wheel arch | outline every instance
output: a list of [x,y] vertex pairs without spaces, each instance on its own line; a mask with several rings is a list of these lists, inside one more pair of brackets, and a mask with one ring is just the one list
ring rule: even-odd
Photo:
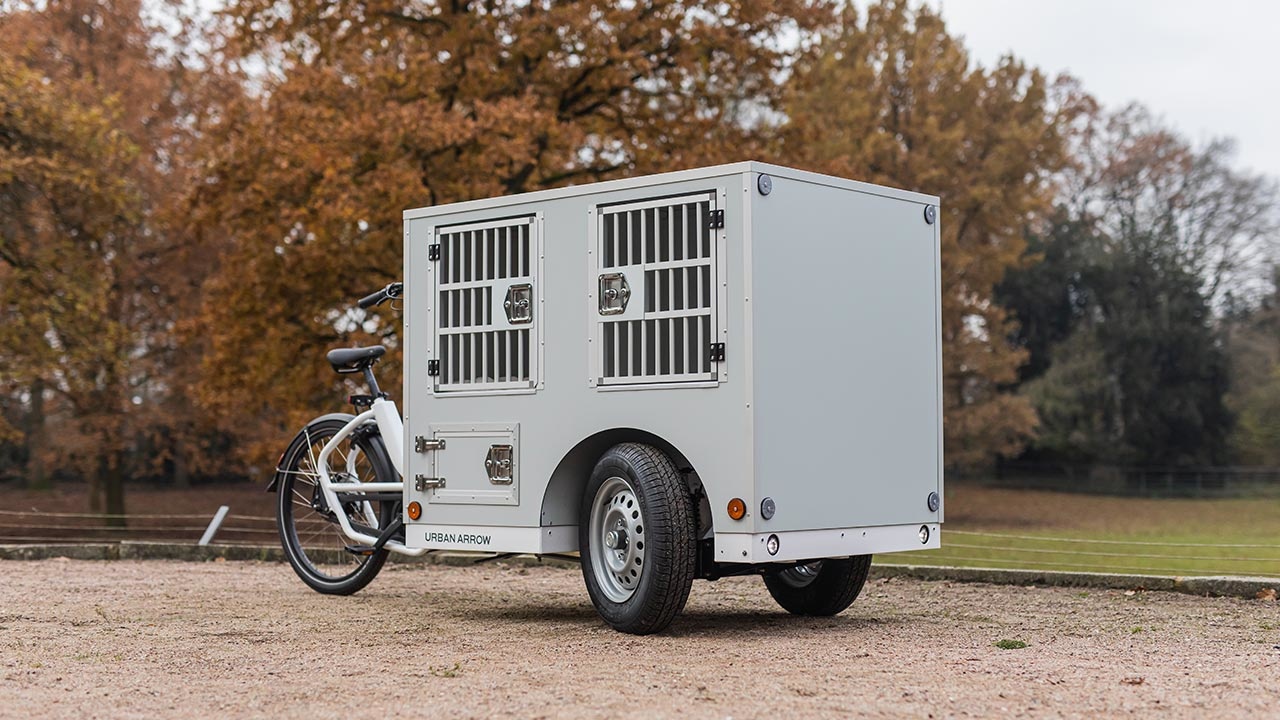
[[695,466],[675,444],[652,432],[636,428],[614,428],[598,432],[581,440],[565,453],[550,477],[541,504],[541,526],[579,525],[580,505],[585,488],[595,464],[608,449],[618,444],[630,442],[651,445],[666,454],[676,466],[698,503],[698,538],[705,537],[712,531],[712,517],[708,498]]

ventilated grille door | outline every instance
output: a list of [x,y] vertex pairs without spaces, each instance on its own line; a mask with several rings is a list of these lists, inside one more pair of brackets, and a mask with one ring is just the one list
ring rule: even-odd
[[598,208],[595,254],[598,271],[592,309],[597,320],[594,341],[598,385],[608,386],[716,380],[717,365],[711,350],[717,339],[717,243],[723,215],[717,212],[716,193],[709,192]]
[[431,367],[437,392],[517,390],[535,387],[538,379],[540,307],[537,273],[541,249],[540,221],[533,216],[437,229],[431,254],[436,271],[434,292],[435,354]]

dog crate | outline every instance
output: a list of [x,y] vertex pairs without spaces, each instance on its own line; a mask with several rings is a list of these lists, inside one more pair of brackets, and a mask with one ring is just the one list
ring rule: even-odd
[[[938,201],[935,197],[753,162],[749,162],[405,211],[405,503],[418,502],[422,516],[404,520],[408,547],[541,554],[584,551],[592,505],[586,491],[602,459],[612,448],[641,448],[668,460],[688,496],[699,577],[714,577],[757,566],[939,547],[942,489]],[[600,542],[637,542],[622,513],[615,529],[602,526]],[[626,569],[613,573],[625,587]]]

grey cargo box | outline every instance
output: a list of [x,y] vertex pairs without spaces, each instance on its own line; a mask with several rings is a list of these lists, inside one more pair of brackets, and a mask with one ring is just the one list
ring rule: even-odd
[[[583,491],[597,458],[619,442],[639,442],[662,448],[683,472],[700,509],[699,534],[719,563],[758,563],[937,548],[942,515],[939,242],[936,197],[753,162],[735,164],[405,211],[405,498],[424,507],[419,521],[405,520],[408,547],[544,554],[576,551]],[[734,498],[746,504],[745,517],[732,519],[727,509]],[[777,536],[777,554],[767,551],[768,537]]]

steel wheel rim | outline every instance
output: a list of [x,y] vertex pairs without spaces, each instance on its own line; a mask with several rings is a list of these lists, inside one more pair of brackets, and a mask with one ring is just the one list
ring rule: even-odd
[[633,596],[643,576],[645,565],[645,521],[639,500],[629,482],[622,477],[609,477],[601,486],[593,499],[588,540],[592,568],[597,584],[608,599],[616,603],[625,602]]
[[815,562],[799,565],[779,571],[778,577],[791,587],[798,588],[803,588],[813,583],[821,570],[822,561]]
[[[342,533],[336,521],[322,515],[311,507],[310,499],[319,492],[318,455],[334,433],[322,431],[310,437],[305,455],[295,461],[289,480],[281,491],[289,493],[288,524],[287,530],[300,559],[317,579],[327,582],[341,582],[356,575],[368,561],[369,557],[350,554],[345,548],[350,542]],[[331,478],[339,474],[349,475],[343,479],[367,482],[376,478],[368,457],[350,437],[331,455],[328,471]],[[347,513],[349,519],[359,522],[366,522],[372,506],[366,502],[353,512]]]

